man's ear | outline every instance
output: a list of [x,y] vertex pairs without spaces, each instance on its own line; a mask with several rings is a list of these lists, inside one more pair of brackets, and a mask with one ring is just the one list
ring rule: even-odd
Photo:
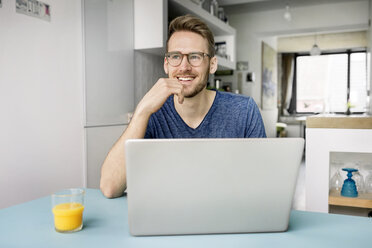
[[165,56],[164,59],[164,64],[163,65],[165,73],[168,75],[168,71],[169,73],[168,68],[168,62]]
[[216,56],[215,56],[211,58],[210,61],[210,69],[209,73],[212,74],[214,74],[216,72],[218,65],[218,61]]

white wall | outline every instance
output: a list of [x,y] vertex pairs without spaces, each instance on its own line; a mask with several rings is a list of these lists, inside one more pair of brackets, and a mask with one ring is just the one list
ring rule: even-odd
[[5,0],[0,11],[0,120],[1,125],[0,134],[0,208],[50,194],[54,191],[69,187],[84,187],[84,148],[83,109],[82,60],[81,1],[72,0],[42,0],[51,5],[51,23],[15,12],[15,0]]
[[262,62],[261,57],[261,41],[263,40],[274,48],[276,48],[276,44],[271,40],[280,35],[288,35],[321,32],[326,32],[348,30],[359,30],[368,28],[369,11],[368,0],[364,1],[355,1],[332,3],[328,3],[310,6],[291,8],[292,21],[288,23],[283,19],[284,9],[273,10],[254,12],[242,12],[245,10],[236,10],[227,8],[229,16],[229,22],[237,31],[237,61],[249,61],[249,69],[256,73],[256,83],[253,89],[253,97],[259,106],[261,105],[261,66]]

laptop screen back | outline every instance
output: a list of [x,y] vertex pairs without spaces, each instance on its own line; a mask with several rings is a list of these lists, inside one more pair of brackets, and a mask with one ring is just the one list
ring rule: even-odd
[[287,230],[292,202],[299,166],[301,162],[304,143],[303,138],[290,138],[272,139],[201,139],[127,140],[126,147],[127,188],[129,223],[131,235],[163,235],[186,234],[217,233],[267,232],[283,231]]

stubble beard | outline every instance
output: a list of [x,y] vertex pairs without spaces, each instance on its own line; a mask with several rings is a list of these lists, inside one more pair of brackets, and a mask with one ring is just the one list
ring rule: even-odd
[[196,96],[197,95],[206,88],[209,77],[210,66],[208,66],[208,68],[205,73],[204,76],[205,80],[201,82],[195,86],[194,90],[189,93],[184,95],[185,98],[191,98]]

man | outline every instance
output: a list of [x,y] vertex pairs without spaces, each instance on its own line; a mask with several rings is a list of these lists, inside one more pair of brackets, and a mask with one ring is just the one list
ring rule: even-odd
[[127,139],[152,138],[233,138],[266,137],[263,121],[256,105],[252,98],[244,96],[210,90],[206,89],[209,74],[213,74],[217,69],[217,60],[214,49],[214,37],[207,25],[197,18],[187,15],[174,19],[170,24],[167,45],[167,52],[164,59],[164,69],[169,78],[160,78],[138,104],[130,123],[125,131],[110,151],[102,166],[100,187],[104,195],[109,198],[121,196],[126,188],[126,175],[124,151],[124,144]]

